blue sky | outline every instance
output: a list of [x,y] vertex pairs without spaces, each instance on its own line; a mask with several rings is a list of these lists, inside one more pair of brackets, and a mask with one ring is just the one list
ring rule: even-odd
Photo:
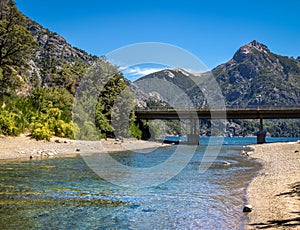
[[[203,1],[199,0],[129,0],[125,1],[117,0],[91,0],[87,1],[69,0],[53,0],[49,1],[33,0],[16,0],[18,8],[26,15],[52,31],[56,32],[66,38],[69,43],[92,54],[100,56],[127,45],[143,42],[161,42],[178,46],[196,55],[210,69],[229,60],[239,47],[255,39],[268,46],[270,50],[276,53],[288,56],[300,57],[300,0],[254,0],[250,1],[232,0],[207,0]],[[137,71],[146,72],[152,67],[148,65],[144,69],[141,65]]]

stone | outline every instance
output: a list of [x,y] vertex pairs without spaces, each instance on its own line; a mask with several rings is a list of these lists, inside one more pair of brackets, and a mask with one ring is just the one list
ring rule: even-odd
[[56,155],[52,152],[48,152],[47,155],[49,156],[53,156]]
[[252,211],[252,206],[250,205],[245,205],[243,209],[244,210],[242,211],[247,213]]

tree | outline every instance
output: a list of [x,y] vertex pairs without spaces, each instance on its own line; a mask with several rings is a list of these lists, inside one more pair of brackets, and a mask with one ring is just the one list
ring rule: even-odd
[[122,92],[120,92],[116,99],[115,99],[111,114],[111,123],[114,129],[114,133],[116,137],[129,137],[134,134],[137,134],[136,138],[141,138],[141,133],[139,136],[137,131],[138,127],[134,125],[134,123],[136,119],[136,117],[134,113],[135,104],[134,99],[134,93],[130,91],[129,87],[126,85]]
[[79,133],[76,134],[76,138],[94,140],[98,137],[125,137],[129,135],[130,131],[135,137],[140,138],[141,134],[138,130],[139,128],[135,123],[134,125],[135,119],[134,113],[130,112],[134,109],[134,94],[128,90],[128,86],[125,81],[123,75],[113,66],[105,60],[101,59],[94,63],[87,71],[86,75],[80,79],[77,86],[72,114],[74,122],[79,126]]
[[32,55],[34,50],[38,47],[36,42],[26,27],[26,20],[24,16],[19,12],[15,5],[14,1],[10,0],[1,0],[0,9],[0,68],[2,72],[0,80],[0,86],[3,93],[6,93],[19,87],[22,80],[18,73],[22,68],[27,66],[28,61]]
[[112,114],[114,104],[118,98],[118,97],[123,90],[127,87],[126,83],[124,81],[123,76],[119,73],[118,73],[111,77],[107,83],[103,88],[98,98],[98,102],[96,108],[95,120],[96,122],[96,127],[99,128],[100,132],[106,135],[107,136],[113,136],[115,135],[111,132],[114,130],[111,124]]

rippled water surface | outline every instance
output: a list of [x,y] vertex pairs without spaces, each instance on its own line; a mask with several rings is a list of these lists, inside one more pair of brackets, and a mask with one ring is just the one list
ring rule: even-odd
[[[235,138],[234,146],[229,143],[223,146],[218,158],[205,173],[199,173],[199,165],[202,161],[205,144],[198,147],[194,156],[187,166],[179,174],[169,181],[157,186],[142,189],[124,188],[116,186],[102,179],[88,167],[82,157],[45,159],[47,160],[1,163],[0,168],[0,229],[152,229],[242,229],[244,216],[241,211],[244,203],[244,195],[245,189],[250,180],[260,167],[257,163],[239,155],[239,148],[236,143],[245,144]],[[115,154],[114,157],[124,164],[130,164],[136,167],[150,166],[162,162],[170,156],[176,147],[161,148],[151,152],[130,152]],[[227,161],[231,164],[223,164]]]

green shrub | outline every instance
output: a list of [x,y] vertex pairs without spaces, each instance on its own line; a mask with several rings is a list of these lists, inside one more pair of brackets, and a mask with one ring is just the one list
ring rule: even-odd
[[74,138],[74,131],[73,133],[74,127],[73,122],[69,122],[67,123],[62,120],[58,120],[56,123],[54,131],[55,131],[55,136],[63,137]]
[[34,123],[33,122],[33,126],[31,134],[36,140],[45,140],[50,141],[50,139],[55,133],[52,131],[50,129],[48,125],[49,124],[42,124],[38,122]]
[[139,141],[142,137],[142,132],[139,127],[138,124],[132,123],[130,127],[130,131],[133,137],[137,138]]
[[0,132],[4,135],[6,135],[15,136],[19,134],[19,131],[15,124],[15,119],[16,114],[10,112],[5,110],[0,110]]

